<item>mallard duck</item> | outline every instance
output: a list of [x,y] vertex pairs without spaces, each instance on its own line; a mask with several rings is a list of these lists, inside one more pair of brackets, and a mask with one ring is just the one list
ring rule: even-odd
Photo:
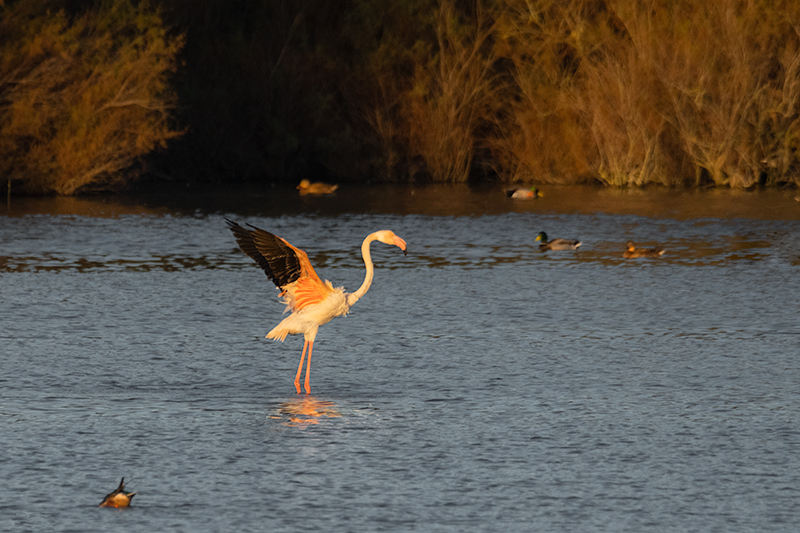
[[509,198],[516,199],[536,199],[544,195],[539,191],[537,187],[533,186],[528,189],[520,188],[514,189],[510,189],[506,190],[506,194]]
[[660,247],[652,248],[636,248],[633,242],[629,241],[626,245],[626,248],[623,254],[623,258],[639,258],[646,257],[653,258],[661,256],[665,251]]
[[338,183],[333,185],[321,182],[315,182],[313,183],[306,179],[303,179],[296,188],[299,190],[301,195],[317,195],[330,194],[336,191],[338,187]]
[[536,237],[534,241],[541,241],[539,246],[542,251],[553,250],[576,250],[581,245],[581,241],[575,240],[560,239],[560,238],[549,241],[546,232],[540,232]]
[[102,507],[108,507],[121,508],[129,506],[133,497],[137,493],[124,492],[124,477],[123,477],[117,489],[105,497],[99,506]]

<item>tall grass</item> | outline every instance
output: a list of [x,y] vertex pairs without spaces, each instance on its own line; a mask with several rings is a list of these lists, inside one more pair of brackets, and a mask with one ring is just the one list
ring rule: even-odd
[[776,125],[773,118],[777,95],[787,83],[796,83],[791,71],[782,66],[779,57],[796,61],[796,53],[786,56],[787,51],[797,48],[796,30],[774,15],[773,3],[753,0],[748,2],[688,3],[674,7],[682,11],[659,10],[654,13],[625,13],[633,43],[642,59],[658,76],[657,92],[666,95],[668,104],[663,114],[679,136],[682,148],[694,165],[695,183],[709,181],[716,185],[747,187],[757,183],[765,171],[764,160],[773,158],[767,147],[775,142]]

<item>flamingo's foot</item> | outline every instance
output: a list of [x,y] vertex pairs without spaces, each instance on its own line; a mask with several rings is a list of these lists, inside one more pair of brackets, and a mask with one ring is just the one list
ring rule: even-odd
[[296,380],[294,383],[296,390],[298,394],[302,392],[301,391],[299,380]]

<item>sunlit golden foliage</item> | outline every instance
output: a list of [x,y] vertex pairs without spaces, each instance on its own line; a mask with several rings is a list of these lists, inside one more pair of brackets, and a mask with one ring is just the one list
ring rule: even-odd
[[511,101],[511,128],[494,142],[495,156],[512,163],[503,166],[507,176],[518,176],[521,168],[538,180],[568,182],[584,178],[615,186],[643,185],[650,183],[748,187],[755,184],[800,183],[798,160],[799,42],[800,3],[795,1],[773,2],[762,0],[703,2],[653,0],[649,2],[572,0],[567,2],[536,0],[523,4],[511,0],[498,3],[496,13],[505,52],[512,58],[518,98]]
[[717,185],[748,187],[762,180],[769,183],[797,181],[797,152],[799,80],[800,42],[797,31],[800,20],[800,3],[751,0],[740,2],[729,1],[695,4],[688,1],[647,14],[631,13],[629,27],[642,59],[655,73],[668,103],[665,118],[676,131],[683,149],[692,162],[697,182],[709,181]]
[[12,178],[24,192],[69,194],[88,187],[107,186],[129,174],[141,156],[160,146],[178,133],[169,126],[169,110],[176,102],[167,80],[176,68],[176,58],[183,40],[169,36],[158,13],[145,2],[135,6],[128,0],[103,1],[100,7],[81,13],[51,12],[52,2],[30,1],[18,3],[4,11],[0,23],[0,163],[0,175]]
[[543,182],[581,180],[594,176],[596,152],[593,148],[589,126],[582,118],[577,100],[584,96],[575,92],[576,74],[583,63],[601,50],[609,32],[607,25],[597,22],[597,10],[583,1],[559,2],[552,0],[521,2],[513,0],[499,0],[493,12],[497,19],[496,44],[500,54],[510,61],[509,76],[512,80],[506,99],[506,113],[488,141],[495,170],[503,179]]

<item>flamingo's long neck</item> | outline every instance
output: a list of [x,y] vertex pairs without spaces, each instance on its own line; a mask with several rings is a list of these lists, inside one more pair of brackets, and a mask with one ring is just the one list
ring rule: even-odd
[[362,297],[364,296],[369,289],[372,283],[374,274],[374,267],[371,259],[370,244],[377,239],[376,233],[372,233],[365,238],[362,244],[361,249],[362,256],[366,267],[366,272],[364,280],[358,290],[348,295],[348,304],[351,306]]

